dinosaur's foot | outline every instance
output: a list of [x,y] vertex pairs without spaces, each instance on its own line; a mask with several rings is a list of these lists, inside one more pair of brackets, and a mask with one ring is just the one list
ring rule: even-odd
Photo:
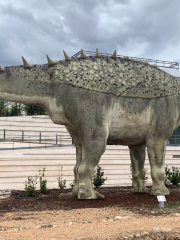
[[139,181],[135,180],[133,180],[133,184],[134,192],[137,193],[147,193],[147,189],[143,180],[140,179]]
[[165,185],[164,184],[163,182],[161,185],[157,186],[152,186],[151,193],[149,194],[154,195],[169,195],[169,191]]
[[134,188],[134,192],[137,193],[147,193],[148,190],[147,190],[146,186],[140,187],[141,186]]
[[104,195],[103,195],[96,191],[92,189],[89,189],[83,186],[79,186],[78,199],[86,200],[87,198],[87,200],[90,199],[101,199],[105,198]]

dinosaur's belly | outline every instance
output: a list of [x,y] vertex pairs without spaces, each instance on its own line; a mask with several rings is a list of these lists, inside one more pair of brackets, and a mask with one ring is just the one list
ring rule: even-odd
[[147,137],[148,137],[148,130],[144,129],[143,127],[139,127],[137,128],[127,124],[124,125],[113,127],[113,131],[112,128],[107,141],[108,146],[109,145],[117,145],[115,144],[122,145],[137,145],[145,142]]
[[145,142],[150,130],[151,122],[151,101],[149,100],[137,98],[133,99],[127,98],[126,99],[122,98],[116,101],[113,108],[111,124],[109,131],[108,144],[134,145],[139,144]]

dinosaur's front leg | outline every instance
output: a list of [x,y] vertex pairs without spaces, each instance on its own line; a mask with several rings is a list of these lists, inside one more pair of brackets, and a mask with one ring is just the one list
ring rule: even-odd
[[97,165],[101,156],[105,150],[106,145],[106,141],[104,140],[105,141],[100,140],[102,141],[87,141],[82,144],[83,145],[82,152],[82,160],[78,169],[79,186],[78,197],[80,199],[99,199],[104,198],[104,196],[98,192],[94,190],[92,182],[92,178],[94,171],[95,166]]

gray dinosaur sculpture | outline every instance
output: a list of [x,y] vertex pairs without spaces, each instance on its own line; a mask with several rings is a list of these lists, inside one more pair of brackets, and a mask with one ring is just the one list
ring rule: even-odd
[[41,65],[31,65],[23,58],[23,66],[0,67],[0,98],[6,100],[14,101],[29,104],[39,105],[45,108],[54,123],[65,125],[68,131],[72,137],[76,146],[76,155],[77,161],[74,169],[75,179],[75,186],[73,189],[73,195],[78,196],[79,199],[97,199],[105,197],[94,190],[92,184],[92,179],[93,171],[99,160],[106,148],[106,144],[120,144],[129,146],[133,172],[132,171],[134,192],[146,192],[146,188],[143,181],[145,173],[144,169],[145,153],[146,146],[151,167],[151,173],[153,184],[151,191],[151,195],[168,195],[169,191],[164,184],[165,177],[164,166],[164,159],[166,143],[174,131],[180,124],[180,103],[179,84],[177,79],[154,66],[149,65],[147,62],[139,62],[138,59],[132,60],[127,57],[123,58],[118,58],[115,50],[111,57],[101,56],[97,49],[95,57],[87,57],[82,49],[80,58],[70,58],[64,51],[65,60],[61,61],[52,61],[47,55],[48,63]]

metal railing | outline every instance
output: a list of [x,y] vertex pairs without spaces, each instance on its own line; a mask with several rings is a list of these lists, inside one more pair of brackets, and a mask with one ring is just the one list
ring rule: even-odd
[[[140,62],[141,60],[142,62],[146,61],[150,64],[155,64],[159,67],[169,68],[178,69],[179,69],[179,64],[178,62],[174,62],[168,61],[158,60],[143,58],[138,58]],[[91,57],[95,56],[96,52],[85,50],[83,50],[87,56]],[[80,57],[81,53],[81,51],[78,52],[71,57],[74,58]],[[113,54],[101,53],[100,52],[101,56],[105,56],[109,57]],[[116,56],[122,58],[126,57],[128,56],[118,55]],[[137,58],[138,57],[130,57],[128,58],[133,60]]]
[[[63,145],[67,145],[62,143],[64,142],[68,142],[72,143],[72,138],[69,136],[68,135],[66,136],[58,134],[52,135],[43,134],[43,132],[39,131],[38,132],[34,131],[22,130],[24,131],[16,130],[10,130],[2,129],[4,130],[0,130],[0,142],[20,142],[29,143],[46,144]],[[32,134],[32,133],[36,133],[37,134]],[[15,131],[16,133],[16,134],[14,133]]]
[[[28,143],[45,144],[45,147],[51,147],[46,145],[48,145],[48,144],[60,146],[69,146],[74,145],[73,141],[71,137],[67,135],[68,136],[57,134],[53,135],[55,136],[45,134],[44,135],[42,131],[34,131],[22,130],[24,131],[16,130],[10,130],[2,129],[4,130],[0,130],[0,142],[19,142]],[[170,139],[168,140],[167,145],[170,146],[180,146],[180,135],[172,135]],[[16,132],[18,134],[8,134],[12,132]],[[30,147],[33,148],[41,148],[36,146],[37,147]],[[37,133],[33,135],[32,133]],[[14,144],[13,147],[14,149]]]

